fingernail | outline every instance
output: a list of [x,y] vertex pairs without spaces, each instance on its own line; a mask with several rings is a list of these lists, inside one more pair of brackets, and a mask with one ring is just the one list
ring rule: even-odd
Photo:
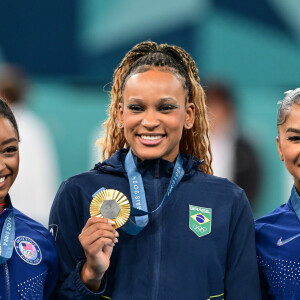
[[113,220],[109,219],[108,218],[108,223],[112,225],[115,225],[115,222]]
[[116,237],[114,240],[114,243],[118,243],[118,239]]
[[116,238],[117,237],[119,237],[119,234],[117,230],[115,233]]

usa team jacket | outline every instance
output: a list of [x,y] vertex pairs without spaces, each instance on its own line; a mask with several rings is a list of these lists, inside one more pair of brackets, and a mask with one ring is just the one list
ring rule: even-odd
[[[254,237],[254,222],[248,201],[243,190],[227,180],[205,174],[198,167],[199,161],[183,154],[184,176],[164,206],[150,217],[148,225],[137,236],[131,236],[119,229],[119,243],[114,247],[110,265],[98,293],[91,292],[81,282],[79,273],[85,260],[84,252],[78,240],[78,236],[90,216],[89,209],[93,194],[102,187],[119,190],[131,199],[128,179],[123,165],[127,150],[122,149],[102,163],[96,165],[93,170],[75,176],[63,182],[57,193],[50,215],[50,227],[55,236],[59,254],[60,266],[60,274],[55,299],[169,300],[167,299],[232,300],[248,299],[253,300],[260,299],[259,279]],[[159,206],[167,189],[174,166],[170,162],[160,159],[136,163],[143,179],[149,212]]]
[[25,215],[12,206],[9,196],[5,200],[9,203],[7,208],[0,214],[0,231],[1,233],[6,218],[11,211],[14,210],[15,220],[15,228],[16,226],[14,245],[12,256],[9,260],[0,265],[0,300],[36,300],[49,299],[55,287],[58,275],[58,261],[57,252],[54,240],[52,236],[48,230],[38,223]]
[[263,217],[256,221],[256,239],[257,251],[262,287],[263,299],[300,300],[300,198],[294,185],[288,203],[282,205]]

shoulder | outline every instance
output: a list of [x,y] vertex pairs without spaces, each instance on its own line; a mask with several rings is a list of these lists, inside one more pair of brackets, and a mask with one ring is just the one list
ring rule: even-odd
[[42,225],[21,212],[15,208],[14,207],[14,211],[16,223],[16,231],[19,235],[23,235],[23,234],[27,236],[35,241],[41,241],[46,244],[48,248],[50,245],[54,247],[55,243],[53,238],[50,232]]
[[219,218],[223,218],[225,215],[231,218],[237,217],[241,214],[245,213],[250,216],[248,217],[253,219],[250,205],[244,190],[234,183],[224,178],[206,174],[202,172],[196,172],[196,174],[184,182],[180,191],[180,195],[189,202],[191,198],[196,205],[209,207],[219,214]]
[[90,170],[90,171],[80,173],[73,176],[67,179],[62,182],[57,193],[66,192],[78,191],[78,190],[90,188],[90,187],[94,186],[97,181],[99,181],[99,178],[105,176],[105,175],[98,171],[94,170]]
[[255,226],[256,232],[257,234],[267,227],[272,226],[278,222],[279,218],[285,217],[290,211],[288,204],[283,204],[275,209],[264,216],[260,218],[255,221]]
[[112,173],[107,173],[101,170],[89,170],[91,171],[84,172],[71,177],[64,181],[63,181],[56,194],[51,210],[50,217],[52,216],[55,211],[63,211],[67,214],[71,214],[70,210],[77,214],[85,213],[90,204],[90,203],[93,198],[94,194],[98,192],[102,188],[108,188],[112,186],[120,186],[120,176]]
[[239,198],[237,199],[244,198],[241,196],[245,195],[244,190],[240,187],[234,183],[227,179],[212,175],[206,174],[201,172],[197,172],[196,181],[198,181],[198,184],[201,184],[202,188],[203,189],[207,192],[211,193],[218,197],[225,198],[223,197],[229,198],[227,197],[234,199]]
[[76,186],[80,186],[91,179],[92,178],[99,175],[99,172],[93,171],[95,170],[91,170],[89,171],[83,172],[70,177],[62,182],[62,185],[68,187]]
[[119,178],[122,177],[125,172],[122,162],[126,156],[127,150],[121,149],[111,157],[101,163],[96,164],[93,170],[80,173],[71,177],[64,181],[62,183],[59,189],[58,194],[63,191],[70,192],[74,190],[83,190],[87,191],[92,194],[109,182],[110,183],[118,182]]
[[79,204],[88,201],[97,190],[101,188],[100,185],[102,180],[99,177],[102,175],[98,172],[92,170],[75,175],[69,178],[62,182],[56,194],[51,210],[51,212],[56,209],[68,212],[68,211],[72,206],[74,210],[79,210],[83,208]]

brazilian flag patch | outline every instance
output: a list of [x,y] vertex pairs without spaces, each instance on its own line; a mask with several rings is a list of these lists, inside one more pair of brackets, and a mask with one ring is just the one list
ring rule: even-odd
[[203,236],[211,233],[212,212],[212,208],[207,208],[190,205],[189,206],[189,227],[198,237],[202,237]]

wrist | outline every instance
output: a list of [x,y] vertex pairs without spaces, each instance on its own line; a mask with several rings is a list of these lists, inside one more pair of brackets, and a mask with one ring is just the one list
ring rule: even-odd
[[92,291],[94,292],[98,292],[100,288],[101,284],[101,281],[105,273],[99,273],[97,274],[93,269],[89,268],[89,267],[86,262],[85,262],[82,267],[80,274],[81,281],[85,284],[84,285]]

